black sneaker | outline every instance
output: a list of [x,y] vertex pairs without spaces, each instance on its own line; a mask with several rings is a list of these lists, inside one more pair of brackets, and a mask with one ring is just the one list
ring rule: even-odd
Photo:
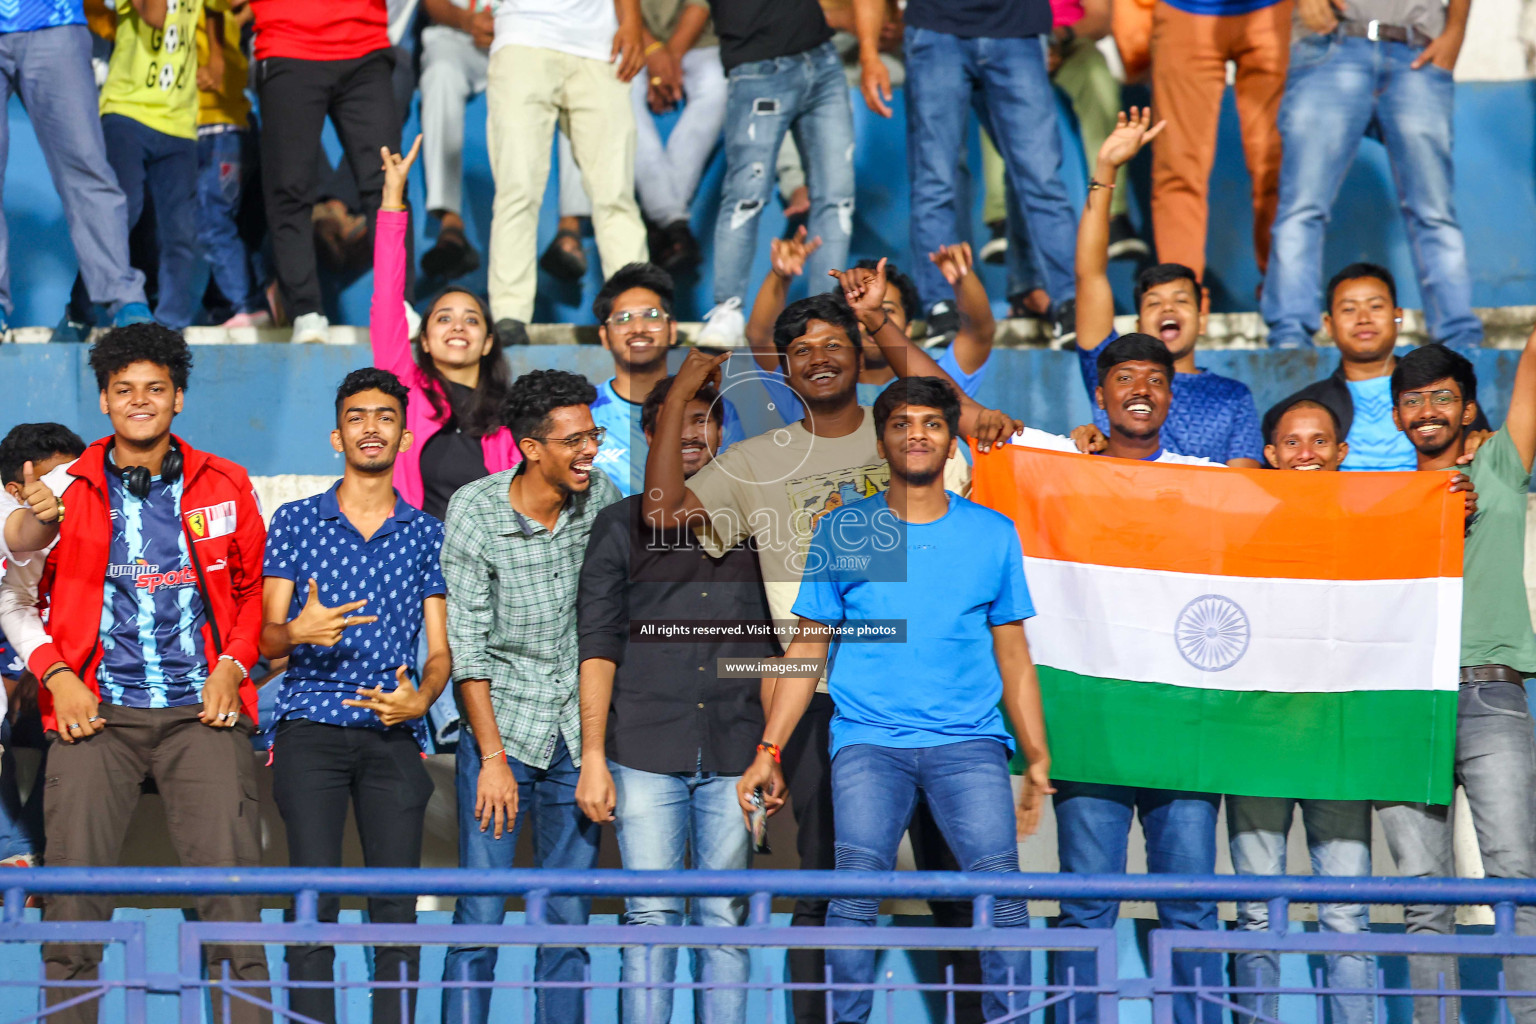
[[1128,216],[1121,214],[1112,219],[1109,226],[1109,243],[1107,249],[1107,255],[1109,260],[1130,259],[1142,260],[1151,258],[1151,250],[1147,243],[1137,235],[1129,220]]
[[1067,348],[1076,341],[1075,299],[1068,299],[1058,304],[1052,317],[1052,347],[1059,349]]
[[951,338],[958,333],[960,322],[959,314],[951,302],[943,301],[933,305],[928,311],[926,318],[927,336],[932,342],[940,338]]
[[695,269],[701,264],[702,256],[699,244],[691,231],[688,220],[678,220],[661,229],[663,243],[656,263],[670,274],[674,275]]
[[503,347],[526,346],[530,344],[529,337],[525,326],[522,322],[509,318],[504,318],[496,321],[494,330],[498,339]]
[[991,234],[989,240],[983,244],[979,252],[979,257],[982,262],[994,265],[1001,265],[1006,264],[1008,245],[1006,221],[995,221],[988,224]]

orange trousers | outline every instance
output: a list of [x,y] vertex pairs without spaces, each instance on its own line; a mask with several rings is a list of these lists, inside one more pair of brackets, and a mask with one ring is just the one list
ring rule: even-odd
[[1286,80],[1294,0],[1285,0],[1246,14],[1220,16],[1189,14],[1159,0],[1154,9],[1151,43],[1151,79],[1155,116],[1169,123],[1152,147],[1152,217],[1159,261],[1186,264],[1204,279],[1210,178],[1216,152],[1218,123],[1229,60],[1236,63],[1235,91],[1245,158],[1252,182],[1253,234],[1256,260],[1261,276],[1266,268],[1278,198],[1281,146],[1277,118]]

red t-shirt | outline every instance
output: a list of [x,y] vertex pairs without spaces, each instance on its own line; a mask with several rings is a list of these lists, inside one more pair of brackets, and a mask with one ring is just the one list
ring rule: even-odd
[[252,6],[255,23],[255,56],[257,60],[276,57],[334,61],[353,59],[389,46],[386,0],[253,0]]

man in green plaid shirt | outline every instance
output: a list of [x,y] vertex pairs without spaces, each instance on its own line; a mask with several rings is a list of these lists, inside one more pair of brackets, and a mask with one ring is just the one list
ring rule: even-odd
[[[620,499],[620,492],[592,463],[604,436],[589,412],[597,391],[583,376],[558,370],[537,370],[520,376],[509,391],[506,419],[525,461],[510,471],[493,474],[459,489],[449,503],[441,563],[448,587],[449,637],[460,704],[468,726],[461,734],[457,754],[460,867],[479,870],[512,867],[523,806],[534,811],[536,866],[591,870],[597,863],[600,829],[579,810],[575,799],[581,747],[579,709],[576,597],[580,571],[592,523],[600,509]],[[497,947],[453,947],[446,956],[445,982],[490,982],[494,975]],[[584,948],[539,948],[535,982],[581,982],[590,958]],[[444,992],[444,1021],[484,1023],[488,1016],[490,988],[449,988]],[[581,988],[539,989],[537,1019],[579,1024],[584,1019]],[[504,896],[459,897],[453,922],[494,925],[504,919]],[[554,924],[586,924],[591,904],[586,898],[554,897],[547,902],[547,920]]]

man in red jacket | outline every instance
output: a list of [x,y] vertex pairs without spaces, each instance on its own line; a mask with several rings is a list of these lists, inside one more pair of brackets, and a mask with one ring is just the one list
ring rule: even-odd
[[[39,700],[50,742],[46,825],[48,866],[101,866],[115,864],[144,781],[152,777],[164,801],[170,838],[183,866],[246,867],[260,864],[256,777],[251,743],[257,695],[247,673],[258,654],[265,531],[248,475],[238,464],[195,450],[171,433],[172,420],[181,409],[192,357],[181,335],[154,323],[110,330],[93,348],[89,357],[114,434],[91,445],[71,467],[58,506],[27,525],[38,534],[59,536],[44,565],[38,596],[50,608],[48,641],[31,654],[28,665],[42,682]],[[52,943],[43,952],[49,981],[83,982],[97,978],[100,946]],[[263,981],[268,977],[260,947],[209,946],[210,976],[219,977],[226,960],[232,980]],[[104,920],[112,913],[110,898],[78,895],[49,899],[45,920]],[[258,920],[259,902],[254,897],[203,897],[196,905],[204,921]],[[55,1013],[50,1020],[95,1021],[94,1000]],[[233,999],[233,1017],[257,1020],[260,1011],[243,999]],[[50,1004],[78,997],[84,989],[49,989]]]

